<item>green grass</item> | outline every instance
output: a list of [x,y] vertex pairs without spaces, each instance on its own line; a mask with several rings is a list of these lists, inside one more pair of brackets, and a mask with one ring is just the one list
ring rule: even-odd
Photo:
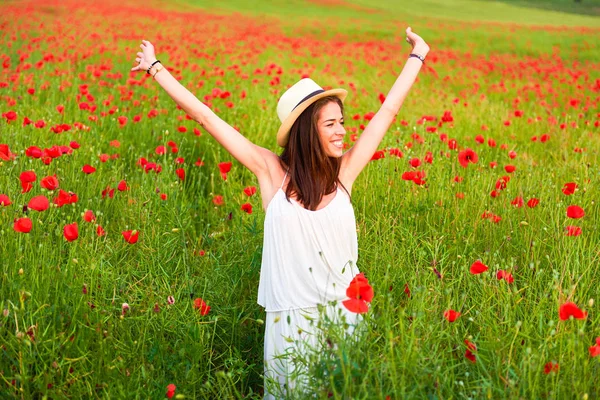
[[[163,398],[170,382],[184,398],[261,398],[264,310],[256,304],[264,221],[259,193],[249,198],[242,189],[259,183],[204,130],[200,137],[191,133],[195,127],[153,81],[127,74],[142,37],[155,43],[160,60],[202,100],[216,88],[232,92],[228,99],[209,99],[217,113],[256,143],[277,152],[274,135],[279,125],[275,112],[278,96],[306,72],[321,85],[349,88],[346,110],[348,135],[361,132],[365,113],[379,109],[378,95],[387,93],[410,52],[402,32],[409,23],[432,47],[427,63],[380,147],[386,158],[369,163],[354,185],[352,194],[359,239],[359,269],[366,273],[376,293],[361,336],[344,340],[339,326],[322,327],[335,345],[298,360],[311,364],[311,390],[320,398],[496,398],[598,398],[599,358],[591,358],[588,350],[600,333],[596,271],[600,252],[598,194],[599,170],[598,83],[600,69],[595,18],[508,5],[456,0],[442,3],[376,3],[383,13],[368,13],[351,5],[326,6],[305,2],[249,2],[169,4],[169,10],[147,3],[35,3],[32,9],[13,3],[0,4],[0,113],[17,112],[17,122],[0,119],[0,144],[8,144],[17,159],[0,162],[0,194],[8,194],[13,204],[0,209],[0,398]],[[41,177],[57,174],[62,189],[78,194],[79,202],[42,212],[28,211],[34,227],[28,235],[13,231],[13,219],[25,216],[23,208],[34,195],[57,196],[39,186]],[[81,147],[46,164],[23,154],[29,146],[67,145],[75,140]],[[442,133],[477,152],[480,161],[464,169],[441,137]],[[422,186],[400,179],[414,156],[423,159],[431,151],[433,163],[423,163],[427,183]],[[558,307],[570,300],[589,313],[586,320],[559,321]],[[517,167],[499,198],[489,196],[508,163]],[[19,174],[33,169],[39,177],[30,193],[21,193]],[[137,163],[140,156],[162,165],[162,173],[145,173]],[[103,199],[102,191],[125,179],[131,189]],[[63,236],[64,225],[79,223],[79,239],[68,243]],[[516,196],[541,199],[537,208],[511,206]],[[578,221],[566,218],[566,206],[581,205],[587,215]],[[54,134],[49,127],[77,122],[90,127]],[[479,258],[491,269],[479,276],[469,275],[469,266]],[[477,363],[466,360],[464,339],[477,344]],[[193,308],[193,299],[201,297],[212,307],[205,317]],[[126,244],[120,232],[132,229],[141,231],[137,244]],[[155,147],[175,141],[179,153],[155,154]],[[234,161],[226,181],[221,178],[217,163]],[[583,235],[572,238],[564,234],[566,225],[581,226]],[[47,122],[44,129],[21,125],[24,117]],[[500,268],[515,275],[512,285],[495,277]],[[463,313],[453,324],[442,318],[448,308]],[[560,191],[566,181],[580,185],[571,197]],[[521,23],[585,25],[566,28],[526,26]],[[97,215],[96,223],[84,222],[82,215],[89,208]],[[547,362],[559,363],[559,372],[543,374]],[[502,217],[498,223],[480,217],[486,210]],[[437,125],[446,110],[451,111],[454,122]],[[98,106],[94,113],[79,108],[82,101]],[[90,176],[80,172],[85,163],[98,169]],[[213,205],[213,195],[223,195],[224,206]],[[184,182],[174,174],[178,167],[186,168]],[[400,148],[404,158],[390,156],[390,148]],[[247,201],[254,207],[251,215],[240,210]],[[95,235],[98,224],[109,233],[104,238]],[[102,164],[99,154],[120,155]],[[473,139],[480,133],[487,141],[482,146]],[[118,116],[128,116],[128,123],[119,127]],[[280,84],[270,84],[281,67]],[[425,114],[437,120],[419,124]],[[153,108],[160,111],[154,119],[147,116]],[[81,94],[84,83],[93,99]],[[488,138],[496,139],[497,147],[487,146]],[[205,166],[193,165],[201,157]],[[123,315],[122,304],[131,308]]]
[[536,8],[546,10],[590,16],[600,16],[600,1],[596,0],[571,0],[573,1],[565,0],[546,0],[542,1],[538,0],[533,1],[531,0],[502,0],[502,2],[513,4],[520,7],[531,8]]
[[[179,4],[190,5],[222,12],[235,12],[275,16],[284,16],[292,22],[307,17],[319,20],[335,20],[332,26],[342,28],[340,22],[350,18],[358,18],[364,25],[367,21],[375,24],[392,22],[444,20],[482,23],[487,22],[496,22],[508,24],[578,26],[600,27],[600,4],[597,0],[587,1],[578,4],[570,1],[535,1],[514,0],[502,1],[480,0],[426,0],[415,2],[388,0],[375,2],[364,0],[338,1],[332,0],[319,1],[301,0],[259,2],[250,2],[242,0],[231,0],[217,4],[204,0],[178,0]],[[345,29],[357,29],[355,25],[351,26],[347,25]]]

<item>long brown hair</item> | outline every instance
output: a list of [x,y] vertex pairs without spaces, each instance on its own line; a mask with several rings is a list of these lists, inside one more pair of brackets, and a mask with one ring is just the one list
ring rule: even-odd
[[307,108],[296,120],[291,128],[288,142],[279,158],[281,166],[289,171],[290,180],[285,192],[287,201],[293,195],[308,210],[315,211],[320,203],[324,195],[331,194],[340,184],[349,196],[349,192],[339,180],[338,176],[341,164],[341,158],[327,156],[318,133],[318,120],[322,108],[332,101],[339,105],[343,116],[343,102],[335,96],[329,96],[316,101]]

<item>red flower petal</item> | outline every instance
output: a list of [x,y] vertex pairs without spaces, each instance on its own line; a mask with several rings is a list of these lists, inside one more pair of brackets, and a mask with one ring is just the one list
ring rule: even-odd
[[70,242],[76,240],[78,237],[78,226],[76,222],[75,223],[66,225],[63,230],[64,236],[66,240]]
[[32,227],[32,222],[29,218],[25,217],[17,219],[16,219],[13,226],[13,229],[18,232],[24,233],[28,233],[31,231]]
[[567,208],[567,217],[571,218],[576,219],[582,218],[585,214],[584,210],[580,207],[576,205],[572,205],[568,207]]
[[368,307],[365,301],[358,299],[348,299],[350,300],[346,300],[342,301],[342,303],[349,311],[360,314],[364,314],[364,313],[368,312]]
[[488,270],[488,267],[479,260],[477,260],[471,265],[470,269],[470,273],[473,274],[480,274]]
[[130,230],[126,231],[123,231],[122,234],[126,242],[130,244],[135,244],[138,240],[139,235],[139,231],[135,230]]
[[40,196],[33,197],[29,202],[28,204],[28,208],[41,212],[47,210],[49,206],[49,200],[44,195],[40,195]]
[[568,302],[561,305],[559,309],[559,318],[563,321],[568,320],[571,316],[576,319],[586,319],[587,313],[578,308],[576,304],[572,302]]
[[204,316],[208,314],[210,310],[211,307],[207,305],[203,299],[201,298],[196,298],[194,301],[194,308],[198,309],[199,310],[201,315]]
[[445,311],[443,315],[445,319],[449,321],[450,322],[454,322],[461,314],[461,313],[451,309],[446,311]]

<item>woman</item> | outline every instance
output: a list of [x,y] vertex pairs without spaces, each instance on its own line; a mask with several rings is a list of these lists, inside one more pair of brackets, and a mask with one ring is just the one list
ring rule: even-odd
[[[332,319],[343,318],[350,325],[350,331],[357,321],[357,316],[339,305],[346,297],[345,290],[358,271],[356,267],[357,253],[356,225],[350,195],[354,181],[370,160],[395,117],[415,80],[429,50],[428,44],[408,27],[405,33],[413,49],[403,69],[379,110],[351,149],[343,153],[344,124],[343,105],[347,92],[342,89],[324,90],[310,79],[303,79],[288,89],[278,101],[277,114],[282,124],[277,133],[277,144],[283,148],[281,156],[254,144],[221,119],[176,80],[156,58],[153,45],[144,40],[132,71],[148,71],[186,113],[199,123],[234,157],[258,178],[265,218],[263,254],[257,303],[266,308],[265,351],[265,397],[273,397],[272,393],[284,394],[298,383],[294,366],[283,354],[290,350],[298,352],[315,345],[318,340],[313,321],[318,314],[317,305],[324,305],[326,314]],[[268,386],[273,380],[279,384],[270,391]]]

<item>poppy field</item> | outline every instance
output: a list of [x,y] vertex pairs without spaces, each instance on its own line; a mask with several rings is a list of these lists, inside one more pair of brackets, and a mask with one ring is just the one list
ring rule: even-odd
[[595,7],[585,15],[505,5],[477,1],[481,17],[472,9],[461,21],[459,11],[436,14],[414,4],[404,10],[385,0],[375,7],[358,0],[305,0],[244,2],[236,0],[217,8],[209,2],[30,0],[0,2],[0,398],[262,398],[264,311],[256,302],[260,271],[264,212],[256,178],[174,103],[149,74],[130,72],[142,38],[152,42],[163,65],[203,102],[253,142],[278,153],[275,135],[280,123],[275,112],[279,95],[304,76],[327,88],[345,87],[345,148],[351,147],[379,108],[410,52],[403,33],[408,25],[432,47],[417,80],[380,147],[353,186],[352,201],[357,222],[360,274],[348,290],[345,305],[362,314],[364,329],[348,339],[339,326],[321,323],[327,338],[324,348],[297,359],[310,367],[310,390],[320,398],[400,399],[405,398],[599,398],[600,365],[600,240],[598,199],[600,178],[600,17]]

